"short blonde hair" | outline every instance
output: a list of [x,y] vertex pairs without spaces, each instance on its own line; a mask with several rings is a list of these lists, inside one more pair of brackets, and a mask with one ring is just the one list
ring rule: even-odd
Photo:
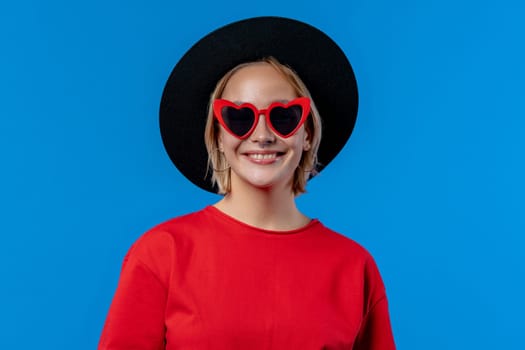
[[226,73],[218,82],[210,97],[207,119],[204,138],[208,154],[208,171],[212,170],[212,183],[218,187],[218,193],[222,194],[226,194],[231,191],[231,170],[223,154],[219,149],[218,140],[220,126],[214,117],[212,105],[213,101],[221,97],[224,90],[229,80],[236,72],[245,67],[259,63],[267,63],[281,73],[294,89],[298,97],[308,97],[311,101],[311,109],[310,116],[305,123],[305,127],[310,137],[310,148],[303,152],[299,165],[295,171],[292,186],[292,190],[295,195],[306,192],[306,183],[309,178],[317,174],[317,154],[319,146],[321,140],[322,128],[321,118],[313,100],[307,88],[295,71],[283,64],[273,57],[268,57],[257,61],[249,62],[238,65]]

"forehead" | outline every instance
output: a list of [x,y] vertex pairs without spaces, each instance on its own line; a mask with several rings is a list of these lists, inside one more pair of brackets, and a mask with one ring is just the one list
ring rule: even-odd
[[295,90],[284,74],[266,62],[257,62],[241,68],[232,74],[225,87],[221,97],[232,101],[253,102],[263,104],[278,100],[292,99],[297,97]]

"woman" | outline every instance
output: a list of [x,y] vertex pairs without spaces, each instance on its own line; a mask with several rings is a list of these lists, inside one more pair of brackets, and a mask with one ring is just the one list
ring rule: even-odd
[[[299,65],[310,59],[302,56],[313,42],[313,52],[334,50],[335,44],[316,29],[299,22],[281,18],[263,17],[235,23],[214,32],[195,45],[175,68],[166,86],[161,107],[161,131],[168,154],[185,175],[204,189],[216,191],[225,195],[219,202],[200,211],[170,220],[152,229],[136,242],[126,257],[118,287],[101,338],[99,349],[394,349],[384,285],[372,257],[356,243],[302,214],[295,205],[295,195],[304,192],[307,179],[316,172],[321,136],[321,118],[310,93],[297,73],[277,60],[282,57]],[[327,105],[324,96],[345,97],[356,108],[355,82],[346,58],[336,49],[327,63],[338,63],[336,71],[325,71],[325,76],[343,88],[320,95],[323,107]],[[322,117],[336,145],[327,146],[320,161],[326,165],[338,152],[349,132],[344,119],[350,119],[350,131],[355,119],[355,110],[346,106],[350,118],[341,115]],[[185,75],[212,57],[220,64],[202,77],[223,75],[212,89],[195,76],[195,86],[188,86]],[[199,121],[197,113],[189,108],[211,92],[206,123]],[[203,147],[194,140],[204,125],[208,167],[199,156]],[[310,40],[308,44],[291,41],[307,34]],[[238,45],[249,32],[250,45]],[[184,139],[185,148],[181,150],[173,144]],[[212,182],[203,180],[209,168]],[[339,82],[351,76],[349,85]],[[217,46],[224,51],[217,56]],[[239,63],[231,63],[233,56]],[[274,46],[279,39],[283,44]]]

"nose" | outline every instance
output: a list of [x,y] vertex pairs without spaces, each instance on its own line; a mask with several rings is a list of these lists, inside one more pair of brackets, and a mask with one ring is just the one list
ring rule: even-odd
[[275,142],[276,136],[267,124],[265,114],[259,114],[257,124],[255,129],[250,136],[250,138],[253,142],[257,142],[261,144],[270,144]]

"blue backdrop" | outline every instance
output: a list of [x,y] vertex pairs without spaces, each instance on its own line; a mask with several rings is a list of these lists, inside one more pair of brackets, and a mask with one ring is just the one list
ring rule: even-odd
[[306,21],[326,32],[339,43],[352,62],[360,88],[360,111],[354,134],[338,158],[309,185],[309,192],[298,199],[301,210],[366,246],[377,260],[387,286],[393,326],[399,349],[523,349],[525,216],[525,132],[525,11],[521,1],[388,0],[224,2],[212,1],[45,1],[27,0],[0,4],[0,153],[1,281],[0,349],[95,349],[117,282],[123,256],[134,240],[152,225],[217,201],[218,197],[197,189],[178,173],[165,154],[158,131],[158,108],[163,86],[175,63],[194,42],[215,28],[230,22],[258,15],[279,15]]

